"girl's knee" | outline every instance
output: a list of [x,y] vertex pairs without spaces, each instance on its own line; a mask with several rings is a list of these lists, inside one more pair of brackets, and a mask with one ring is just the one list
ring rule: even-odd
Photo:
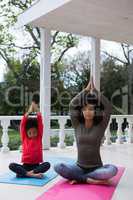
[[51,166],[49,162],[45,162],[44,165],[45,168],[50,169]]
[[13,170],[16,165],[16,163],[10,163],[9,165],[9,169],[12,170]]

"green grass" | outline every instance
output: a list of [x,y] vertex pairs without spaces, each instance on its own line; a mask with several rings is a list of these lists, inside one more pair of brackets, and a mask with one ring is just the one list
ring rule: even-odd
[[[72,146],[74,141],[74,136],[72,135],[66,135],[65,140],[65,144],[68,146]],[[59,141],[59,137],[57,136],[51,136],[50,140],[51,142],[51,147],[57,147],[57,145]]]
[[[20,135],[18,131],[11,129],[10,128],[8,133],[9,137],[9,146],[10,150],[18,150],[21,144]],[[2,134],[2,130],[0,130],[0,137],[1,139]],[[0,147],[1,145],[2,147],[1,141],[0,139]]]

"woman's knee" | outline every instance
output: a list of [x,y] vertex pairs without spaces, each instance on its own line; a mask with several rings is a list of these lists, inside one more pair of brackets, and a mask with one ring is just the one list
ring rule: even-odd
[[54,170],[58,173],[62,172],[62,171],[65,166],[63,163],[59,163],[59,164],[54,165]]
[[60,164],[56,164],[54,167],[55,171],[61,176],[67,179],[72,180],[73,178],[72,179],[73,175],[71,167],[68,166],[62,163]]
[[112,165],[110,166],[112,173],[112,175],[115,176],[118,172],[118,168],[116,166]]
[[104,166],[107,170],[108,174],[113,177],[114,176],[118,173],[118,169],[115,165],[109,164]]
[[103,167],[99,168],[94,171],[90,173],[89,172],[89,177],[102,180],[105,179],[109,179],[116,175],[118,171],[117,167],[113,165],[104,165]]

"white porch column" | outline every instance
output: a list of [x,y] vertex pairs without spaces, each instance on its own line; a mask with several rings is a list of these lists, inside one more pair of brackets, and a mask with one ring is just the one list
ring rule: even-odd
[[96,38],[92,38],[91,43],[92,50],[91,48],[92,55],[91,74],[93,76],[95,87],[96,85],[96,89],[100,91],[100,39]]
[[40,75],[40,111],[42,112],[44,123],[44,133],[43,144],[44,149],[49,149],[50,147],[50,126],[51,108],[51,66],[50,62],[51,56],[50,50],[51,46],[51,34],[50,30],[47,30],[42,28],[40,29],[41,33],[41,56]]

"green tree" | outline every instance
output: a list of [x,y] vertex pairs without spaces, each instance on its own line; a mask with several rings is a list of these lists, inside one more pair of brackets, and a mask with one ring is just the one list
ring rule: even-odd
[[[29,25],[25,25],[22,31],[25,35],[25,37],[28,37],[27,41],[22,44],[24,45],[18,46],[16,43],[15,36],[15,32],[14,28],[12,28],[15,24],[17,20],[18,15],[23,12],[31,6],[35,1],[31,0],[25,0],[27,1],[19,0],[6,0],[8,1],[1,0],[0,5],[0,12],[3,17],[3,23],[1,24],[1,28],[2,32],[0,34],[0,46],[3,48],[0,48],[0,55],[6,60],[8,59],[5,59],[9,54],[9,49],[12,51],[24,50],[29,53],[32,48],[32,51],[36,52],[36,55],[40,54],[40,29],[37,27],[33,28]],[[52,31],[52,37],[51,44],[53,57],[54,62],[60,62],[62,59],[64,55],[68,50],[78,44],[78,39],[79,38],[74,35],[67,33],[62,33],[58,31]]]
[[[24,11],[32,5],[36,1],[29,0],[23,1],[25,0],[6,0],[8,1],[1,0],[0,5],[0,14],[3,20],[0,26],[0,55],[7,65],[8,71],[7,75],[5,75],[5,82],[2,86],[2,88],[4,84],[5,91],[14,84],[20,85],[24,87],[28,87],[28,91],[36,91],[36,88],[39,89],[39,68],[38,57],[40,54],[40,29],[36,27],[37,28],[33,28],[28,25],[24,26],[23,30],[23,34],[28,38],[26,41],[21,43],[23,45],[19,46],[17,43],[16,36],[16,30],[14,30],[14,26],[17,20],[18,15]],[[52,53],[52,68],[51,66],[52,73],[52,87],[57,88],[59,92],[64,91],[64,87],[63,85],[64,81],[61,76],[61,71],[63,70],[62,59],[67,51],[78,44],[78,37],[72,34],[62,33],[58,31],[52,31],[51,49]],[[51,110],[56,110],[60,108],[59,101],[58,100],[55,109],[53,106]],[[21,106],[20,110],[24,110],[26,104],[23,98],[23,109]],[[12,107],[13,112],[15,113],[17,111]],[[52,101],[54,101],[54,95],[52,95]],[[6,109],[9,114],[8,105]],[[14,95],[10,96],[15,100]],[[25,99],[25,94],[25,90],[23,96]],[[56,76],[53,74],[57,74]],[[19,95],[18,93],[15,95]],[[30,79],[31,76],[31,81]]]
[[118,107],[121,108],[122,106],[123,89],[127,84],[127,76],[128,78],[127,70],[125,65],[120,65],[116,64],[116,63],[113,59],[109,58],[108,58],[104,60],[101,67],[101,91],[104,91],[105,96],[107,96],[111,101],[111,98],[113,94],[116,90],[119,90],[120,92],[119,98],[117,97],[115,104],[118,106],[114,106],[113,114],[124,114],[122,110],[118,109]]
[[3,97],[3,98],[0,99],[1,105],[0,114],[16,115],[16,114],[25,112],[25,111],[31,100],[32,96],[32,94],[39,91],[39,82],[40,78],[39,73],[39,64],[33,56],[29,58],[29,54],[27,58],[26,56],[22,61],[18,60],[14,60],[14,58],[13,57],[13,62],[10,62],[10,67],[12,64],[12,70],[8,69],[7,73],[5,75],[4,79],[5,79],[4,83],[1,83],[1,93]]
[[64,73],[64,78],[66,87],[70,88],[73,87],[75,92],[76,93],[80,91],[87,85],[89,77],[90,77],[90,69],[91,65],[90,56],[90,52],[88,51],[86,52],[79,52],[75,55],[74,56],[70,56],[66,59],[64,59],[65,70]]
[[116,62],[116,61],[120,63],[126,67],[126,75],[128,75],[127,77],[128,93],[128,114],[133,114],[133,100],[132,102],[133,96],[133,61],[132,63],[133,57],[133,46],[131,45],[126,44],[122,43],[123,44],[120,44],[122,52],[123,52],[123,59],[122,59],[117,56],[112,55],[107,52],[103,52],[106,56],[112,59]]

